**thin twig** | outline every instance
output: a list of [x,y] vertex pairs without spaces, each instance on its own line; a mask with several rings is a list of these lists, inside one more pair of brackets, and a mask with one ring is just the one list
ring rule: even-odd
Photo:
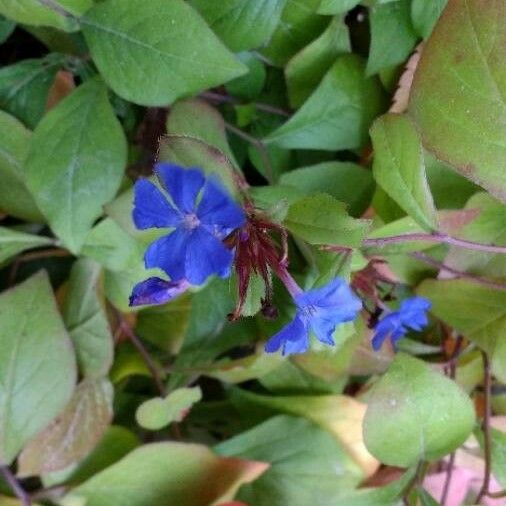
[[60,248],[50,248],[52,249],[39,250],[31,252],[26,253],[15,258],[13,262],[10,270],[8,283],[10,287],[13,285],[17,275],[20,264],[26,262],[45,258],[58,257],[62,257],[71,256],[70,252],[64,249]]
[[414,252],[409,254],[410,256],[422,262],[444,271],[448,272],[455,275],[460,278],[467,279],[481,285],[500,290],[506,290],[506,285],[501,283],[497,282],[455,269],[443,263],[437,261],[425,254],[420,252]]
[[167,394],[167,390],[160,376],[159,371],[157,366],[144,346],[142,342],[136,335],[118,312],[119,324],[119,330],[123,332],[127,336],[142,358],[148,369],[161,396],[166,398]]
[[[238,105],[247,105],[236,99],[227,95],[210,91],[205,91],[207,92],[202,92],[199,96],[207,100]],[[253,105],[256,109],[276,115],[286,117],[290,117],[290,113],[285,110],[272,105],[260,102],[252,102],[251,105]]]
[[482,351],[482,356],[484,368],[484,397],[485,403],[484,410],[484,416],[482,424],[482,428],[484,439],[484,449],[485,465],[483,483],[475,503],[479,503],[483,497],[489,494],[489,489],[491,478],[491,436],[490,429],[491,407],[491,368],[489,358],[486,352]]
[[389,244],[419,241],[443,243],[466,249],[501,254],[506,254],[506,246],[501,246],[484,244],[452,237],[442,233],[435,232],[433,233],[413,233],[377,238],[368,238],[363,241],[363,246],[368,247],[383,247]]
[[23,488],[17,479],[11,471],[8,466],[0,466],[0,473],[8,484],[15,495],[20,501],[23,506],[31,506],[32,502],[30,496]]
[[445,506],[450,488],[450,485],[454,469],[455,460],[456,452],[453,452],[450,456],[447,469],[445,481],[441,498],[440,502],[441,506]]
[[488,492],[487,495],[488,497],[493,498],[501,498],[506,497],[506,490],[501,490],[503,491],[495,492]]
[[266,174],[265,175],[269,183],[275,183],[274,172],[270,160],[268,152],[265,146],[261,140],[226,122],[225,124],[226,129],[253,145],[257,150],[260,156],[265,167]]

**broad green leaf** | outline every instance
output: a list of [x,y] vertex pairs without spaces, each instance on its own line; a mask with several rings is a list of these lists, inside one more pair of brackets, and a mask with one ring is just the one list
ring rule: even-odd
[[54,244],[53,240],[47,237],[29,234],[17,231],[4,227],[0,227],[0,264],[10,258],[25,250]]
[[171,135],[193,137],[221,151],[230,160],[237,166],[234,156],[229,146],[225,129],[225,124],[222,116],[217,110],[202,100],[197,98],[187,100],[179,101],[172,106],[166,124],[167,134]]
[[371,171],[351,162],[336,162],[332,161],[293,170],[282,175],[279,182],[283,185],[292,186],[307,194],[315,192],[325,192],[348,205],[349,213],[353,216],[361,216],[370,203],[374,185]]
[[174,390],[165,398],[157,397],[144,402],[138,408],[136,412],[136,419],[139,425],[144,428],[150,430],[159,430],[173,422],[181,422],[194,404],[201,400],[202,394],[200,387],[194,387],[192,388],[179,388]]
[[330,23],[324,32],[316,39],[290,59],[285,69],[285,73],[290,103],[292,107],[297,108],[308,98],[339,55],[350,51],[350,45],[348,29],[342,18],[336,16]]
[[435,205],[438,209],[461,209],[472,195],[481,189],[464,177],[451,169],[448,165],[441,162],[428,152],[424,152],[424,158],[427,178],[434,201]]
[[74,16],[79,16],[92,6],[94,0],[51,0],[54,5],[72,15],[69,16],[64,15],[44,4],[38,0],[0,0],[0,13],[17,22],[29,25],[42,26],[48,26],[67,31],[74,31],[78,30],[78,24]]
[[494,429],[491,430],[492,464],[492,471],[495,477],[502,487],[506,487],[506,432],[501,431]]
[[108,427],[103,436],[91,453],[77,464],[71,466],[59,472],[45,474],[41,478],[45,487],[57,485],[66,482],[74,484],[80,483],[90,478],[118,461],[125,456],[139,445],[139,441],[136,435],[123,427],[114,425]]
[[296,113],[284,124],[266,138],[266,142],[271,142],[283,147],[293,149],[308,149],[337,150],[358,148],[366,142],[370,124],[383,108],[383,94],[379,82],[374,78],[366,78],[364,74],[364,66],[361,59],[353,54],[340,56],[313,93]]
[[[506,221],[506,210],[505,206],[489,195],[484,192],[480,192],[471,197],[465,207],[470,213],[476,213],[476,216],[459,230],[459,238],[486,244],[493,244],[506,247],[506,231],[504,225]],[[506,259],[504,255],[470,250],[454,247],[450,247],[444,263],[449,266],[459,271],[468,272],[486,277],[497,278],[506,278]]]
[[474,427],[475,417],[473,405],[469,397],[455,382],[433,370],[421,360],[399,353],[391,364],[388,370],[375,386],[369,399],[363,427],[365,443],[369,451],[382,462],[389,465],[408,468],[421,460],[437,460],[450,453],[460,446],[467,438]]
[[483,187],[497,198],[506,201],[506,175],[503,169],[503,162],[506,156],[506,146],[504,142],[506,135],[506,68],[503,64],[506,35],[506,3],[487,0],[480,2],[470,2],[466,0],[450,0],[425,46],[415,74],[410,96],[410,110],[426,148],[470,180]]
[[39,59],[27,59],[0,69],[0,107],[15,116],[30,128],[34,128],[40,120],[45,112],[48,93],[57,72],[63,62],[63,56],[58,54],[50,54],[46,57]]
[[366,71],[368,75],[376,74],[381,70],[403,62],[405,61],[413,49],[417,40],[417,36],[411,23],[410,10],[410,0],[400,0],[389,3],[376,5],[371,10],[370,20],[371,30],[371,44]]
[[237,499],[256,506],[281,506],[334,505],[342,495],[354,489],[362,477],[361,470],[350,458],[342,446],[323,430],[307,420],[288,416],[277,416],[215,447],[214,450],[221,455],[251,459],[270,463],[271,467],[258,479],[252,483],[241,488]]
[[106,315],[101,293],[101,270],[99,265],[89,260],[82,258],[73,264],[62,310],[64,321],[68,330],[76,352],[77,359],[81,374],[87,377],[100,377],[107,374],[113,361],[114,348],[113,339]]
[[249,101],[253,100],[258,97],[264,86],[266,79],[266,70],[265,65],[254,52],[244,52],[237,55],[238,59],[248,67],[248,73],[230,81],[224,86],[229,95],[235,96],[241,99]]
[[30,154],[27,161],[27,184],[35,197],[39,207],[48,220],[52,229],[73,253],[79,251],[92,224],[102,212],[102,206],[113,198],[120,184],[126,160],[126,144],[124,134],[108,100],[106,87],[99,80],[91,80],[80,86],[47,114],[39,124],[34,132]]
[[282,413],[306,418],[326,430],[345,448],[347,452],[362,469],[364,477],[373,475],[378,466],[378,462],[367,450],[364,445],[362,435],[362,424],[365,411],[365,405],[350,397],[342,395],[305,395],[273,396],[259,395],[236,389],[231,394],[232,403],[237,406],[241,414],[248,417],[248,422],[277,413]]
[[94,61],[103,77],[115,92],[126,100],[143,105],[167,105],[182,97],[195,94],[206,89],[222,84],[246,71],[245,67],[227,50],[194,9],[182,0],[152,0],[148,2],[141,0],[106,0],[95,5],[81,20],[84,34]]
[[109,381],[104,379],[86,379],[78,385],[71,400],[62,413],[24,447],[18,461],[18,475],[23,476],[39,475],[51,472],[59,471],[81,460],[91,452],[103,436],[112,419],[113,388]]
[[0,15],[0,44],[7,40],[16,27],[16,24],[12,21]]
[[194,506],[206,506],[230,500],[235,494],[240,485],[254,480],[265,471],[267,465],[259,462],[252,462],[231,458],[222,458],[215,455],[206,447],[202,445],[166,442],[143,445],[130,453],[120,461],[97,474],[81,485],[71,491],[60,503],[64,506],[70,506],[80,499],[86,501],[86,506]]
[[321,0],[286,0],[280,21],[269,43],[262,53],[276,65],[281,67],[285,65],[290,58],[318,35],[328,22],[329,19],[316,13]]
[[217,175],[222,182],[233,195],[237,192],[234,176],[235,169],[232,163],[229,159],[221,150],[206,143],[199,139],[182,135],[167,135],[162,138],[160,142],[159,153],[159,160],[172,162],[185,167],[199,167],[208,173]]
[[413,26],[418,34],[425,39],[428,38],[431,33],[434,26],[446,5],[447,0],[433,0],[429,1],[423,0],[412,0],[411,7],[411,17]]
[[0,110],[0,178],[2,182],[0,186],[0,210],[19,218],[31,221],[42,222],[43,218],[26,186],[26,174],[25,163],[30,147],[32,135],[16,118]]
[[191,0],[191,4],[199,11],[210,27],[232,51],[237,52],[257,48],[265,44],[270,38],[279,22],[286,0],[257,0],[253,2],[249,0],[223,0],[217,3],[206,0]]
[[321,244],[338,245],[348,247],[358,247],[365,236],[369,225],[369,221],[350,218],[346,212],[344,204],[327,194],[320,193],[303,198],[290,205],[287,215],[284,220],[284,225],[293,233],[311,244]]
[[40,273],[12,289],[0,294],[0,389],[0,463],[10,464],[27,441],[47,425],[53,418],[59,414],[69,400],[73,392],[76,378],[76,365],[71,343],[57,309],[52,290],[46,274]]
[[342,14],[350,10],[358,4],[360,3],[360,0],[322,0],[318,9],[318,13],[328,15]]
[[371,135],[374,151],[373,173],[376,180],[386,193],[397,202],[400,207],[423,227],[430,231],[438,228],[433,200],[426,178],[422,145],[412,122],[405,116],[393,114],[385,114],[375,121],[371,129]]
[[163,350],[173,354],[177,354],[181,347],[189,323],[188,321],[191,308],[191,294],[186,294],[180,296],[166,304],[148,307],[138,312],[136,324],[136,333],[142,338]]
[[467,338],[475,342],[491,356],[493,373],[502,381],[506,383],[506,341],[504,337],[506,333],[506,291],[494,289],[461,279],[448,281],[426,280],[417,288],[417,293],[429,299],[432,303],[432,312],[439,318]]

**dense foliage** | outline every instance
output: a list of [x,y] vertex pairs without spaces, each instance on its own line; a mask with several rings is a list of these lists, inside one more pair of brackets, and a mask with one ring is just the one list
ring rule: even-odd
[[291,506],[502,505],[506,499],[506,385],[506,1],[495,0],[0,0],[0,506]]

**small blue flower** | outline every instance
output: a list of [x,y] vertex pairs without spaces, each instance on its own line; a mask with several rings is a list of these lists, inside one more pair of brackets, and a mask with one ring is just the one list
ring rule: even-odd
[[325,344],[334,345],[332,336],[338,324],[354,320],[362,307],[362,302],[352,291],[343,279],[335,278],[324,286],[297,294],[293,297],[297,307],[295,318],[267,341],[265,351],[270,353],[275,352],[281,348],[283,355],[306,352],[309,346],[309,332],[312,331],[318,340]]
[[146,268],[160,268],[174,281],[185,279],[192,285],[200,285],[211,275],[215,274],[223,278],[229,276],[233,253],[223,245],[222,240],[235,229],[243,225],[245,219],[243,211],[230,197],[217,180],[211,177],[206,179],[200,169],[186,169],[166,163],[158,163],[155,167],[155,173],[165,193],[148,180],[142,179],[136,182],[134,190],[134,202],[133,219],[137,229],[158,228],[175,228],[172,232],[159,238],[148,247],[144,257]]
[[188,289],[190,285],[186,280],[172,281],[167,281],[157,277],[152,277],[135,285],[131,294],[129,304],[131,306],[135,306],[151,304],[162,304],[167,302]]
[[397,311],[390,312],[379,321],[375,327],[375,333],[372,340],[372,346],[375,351],[378,351],[387,337],[390,337],[391,343],[395,347],[397,341],[403,337],[409,329],[419,331],[428,324],[426,311],[430,309],[431,305],[430,301],[422,297],[411,297],[403,301]]

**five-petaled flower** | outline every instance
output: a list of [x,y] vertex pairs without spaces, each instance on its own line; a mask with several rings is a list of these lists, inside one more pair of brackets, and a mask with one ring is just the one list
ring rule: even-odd
[[[202,285],[210,275],[216,275],[223,278],[229,276],[233,253],[222,242],[225,237],[237,228],[243,225],[245,218],[242,208],[234,202],[215,177],[206,178],[200,169],[186,169],[167,163],[158,163],[155,167],[155,173],[162,189],[146,179],[138,180],[135,185],[133,219],[137,229],[160,228],[175,228],[171,232],[157,239],[147,248],[144,258],[146,268],[159,268],[165,272],[173,282],[187,281],[190,285]],[[160,284],[152,283],[144,285],[143,289],[148,290],[152,287],[159,288]]]
[[429,323],[425,312],[430,309],[431,305],[430,301],[422,297],[411,297],[403,301],[397,311],[390,312],[379,321],[375,327],[375,333],[372,340],[372,346],[375,351],[379,350],[385,340],[389,337],[395,349],[396,342],[400,339],[411,329],[419,331]]
[[324,286],[295,294],[293,296],[297,308],[294,319],[268,340],[265,346],[265,352],[274,352],[281,349],[283,355],[306,352],[309,347],[309,336],[310,330],[320,342],[330,345],[335,345],[332,336],[338,324],[354,320],[362,307],[362,302],[352,291],[345,281],[340,278],[335,278]]

